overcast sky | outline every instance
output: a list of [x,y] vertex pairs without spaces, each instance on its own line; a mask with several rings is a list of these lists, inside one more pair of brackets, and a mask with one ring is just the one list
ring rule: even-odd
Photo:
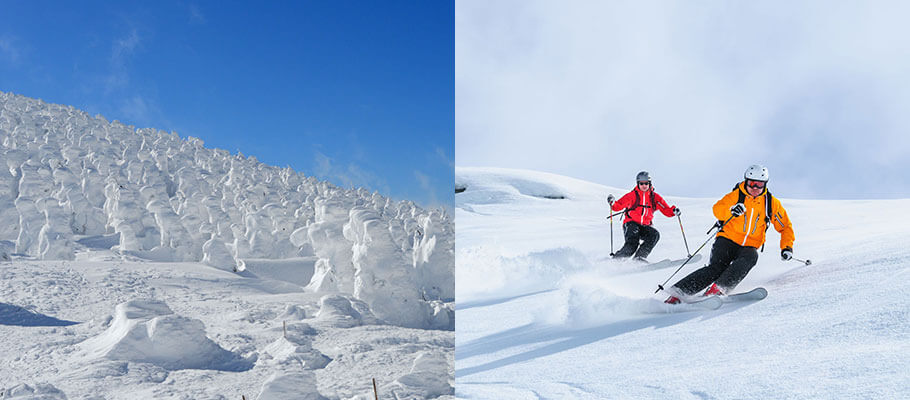
[[248,2],[200,0],[124,1],[0,1],[0,90],[76,108],[139,127],[150,127],[204,139],[206,146],[255,157],[266,164],[291,168],[345,187],[365,187],[396,199],[409,199],[427,207],[453,205],[454,122],[454,4],[442,1],[280,1]]
[[838,199],[910,197],[910,4],[906,2],[817,1],[699,2],[641,1],[469,1],[457,1],[455,15],[456,165],[509,167],[548,171],[609,185],[631,188],[638,170],[651,171],[657,190],[666,195],[717,197],[729,190],[752,162],[770,167],[772,193],[782,197]]

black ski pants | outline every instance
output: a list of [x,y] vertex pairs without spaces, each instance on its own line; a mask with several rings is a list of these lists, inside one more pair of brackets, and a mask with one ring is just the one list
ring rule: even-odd
[[654,248],[660,237],[659,232],[651,226],[647,226],[631,221],[623,225],[625,241],[623,247],[613,256],[617,258],[624,258],[634,256],[637,258],[646,258]]
[[722,292],[727,293],[740,283],[757,262],[758,258],[758,251],[755,247],[742,246],[724,237],[717,237],[712,248],[709,264],[693,272],[673,285],[686,295],[693,295],[703,290],[715,282]]

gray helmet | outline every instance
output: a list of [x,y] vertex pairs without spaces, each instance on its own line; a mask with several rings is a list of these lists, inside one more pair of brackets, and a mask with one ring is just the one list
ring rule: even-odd
[[650,182],[651,178],[648,172],[646,171],[642,171],[637,174],[636,178],[636,182]]

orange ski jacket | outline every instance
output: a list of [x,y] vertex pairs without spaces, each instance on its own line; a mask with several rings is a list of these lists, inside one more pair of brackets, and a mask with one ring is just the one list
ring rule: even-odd
[[770,197],[771,201],[771,211],[770,222],[781,235],[780,242],[780,248],[792,248],[795,238],[793,228],[786,211],[777,198],[773,196],[766,196],[767,188],[758,196],[753,197],[746,192],[745,182],[741,182],[735,189],[716,202],[713,208],[714,215],[721,221],[725,221],[732,216],[731,209],[739,200],[740,193],[744,194],[743,204],[746,210],[743,214],[729,221],[717,235],[719,237],[724,237],[742,246],[757,248],[763,245],[766,239],[767,224],[766,219],[767,210],[766,199]]

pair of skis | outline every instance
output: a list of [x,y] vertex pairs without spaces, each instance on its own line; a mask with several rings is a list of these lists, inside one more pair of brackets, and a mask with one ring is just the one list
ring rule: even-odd
[[768,293],[766,289],[759,287],[746,292],[738,293],[729,295],[721,296],[714,295],[674,305],[671,307],[678,308],[682,311],[692,309],[697,309],[714,310],[718,309],[725,303],[752,301],[758,301],[767,297]]
[[[762,287],[758,287],[749,291],[722,296],[715,295],[703,297],[697,297],[672,306],[674,311],[701,310],[714,310],[718,309],[725,303],[756,301],[764,299],[768,294],[767,290]],[[626,273],[633,273],[658,270],[677,266],[686,261],[698,261],[702,256],[697,254],[688,258],[676,260],[667,259],[652,263],[645,263]]]

